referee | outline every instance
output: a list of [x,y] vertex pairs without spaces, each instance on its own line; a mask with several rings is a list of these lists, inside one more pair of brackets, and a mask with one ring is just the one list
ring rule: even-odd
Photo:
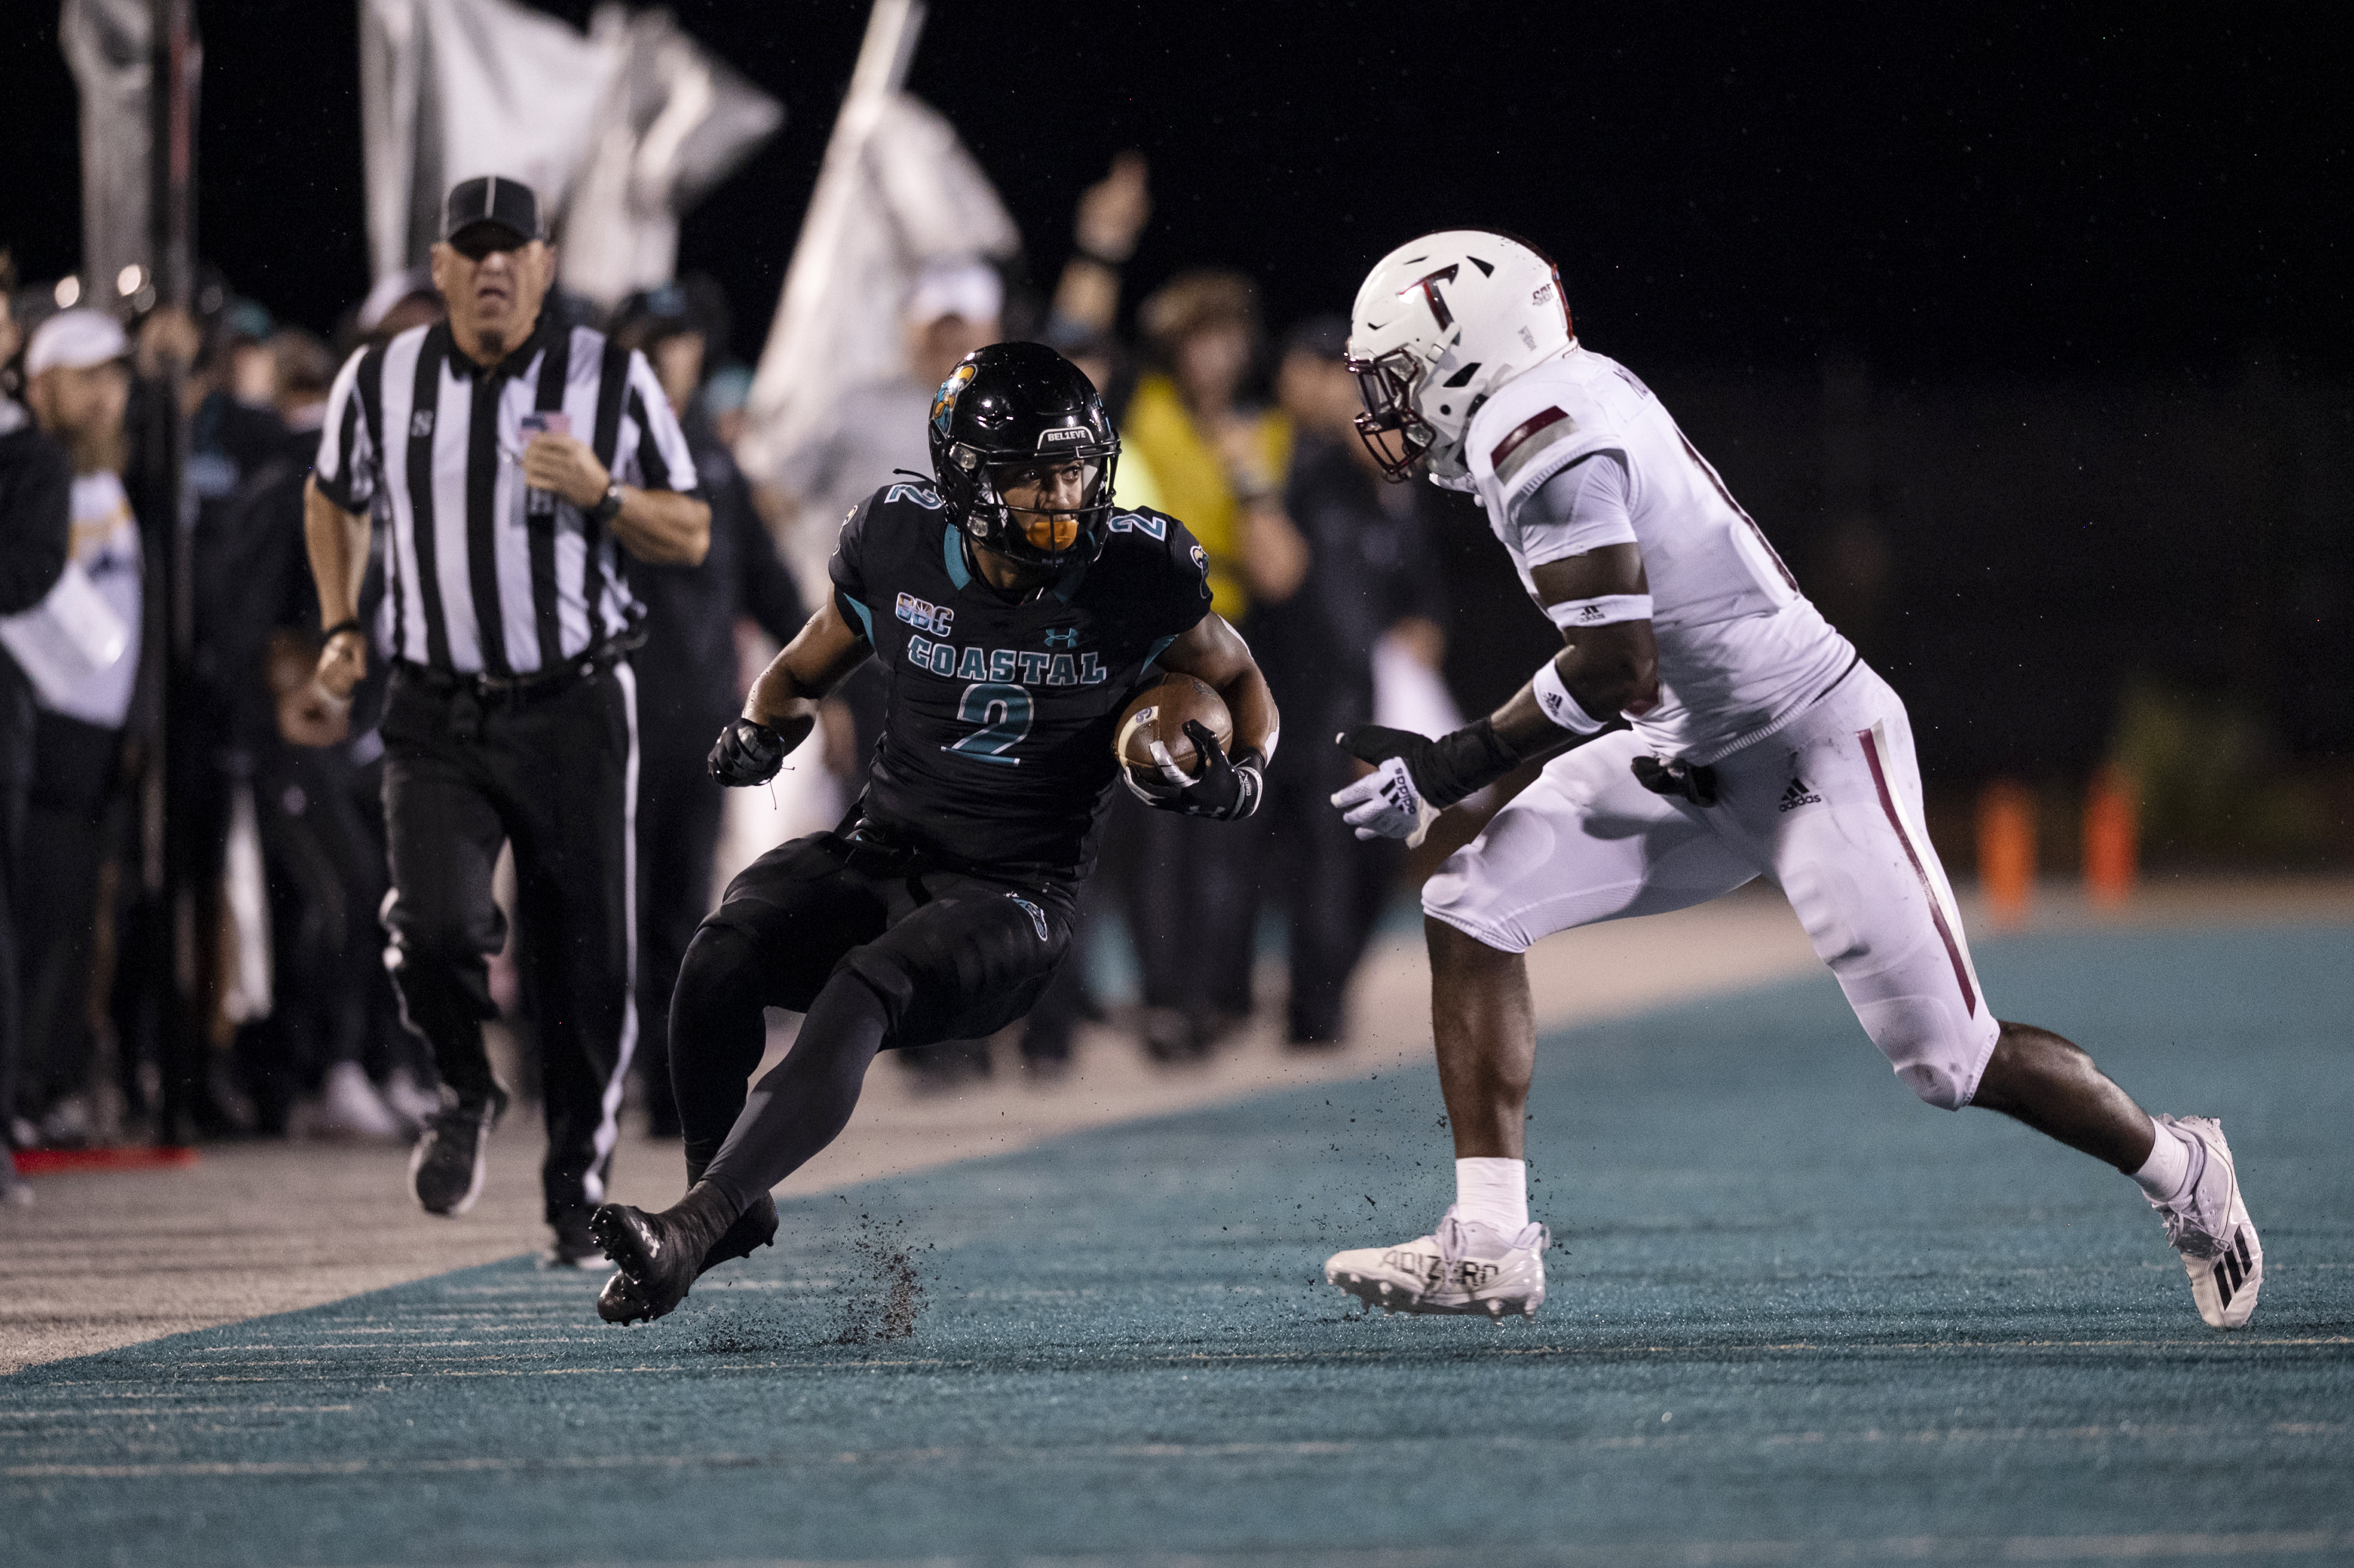
[[533,190],[497,175],[461,182],[449,192],[430,266],[449,315],[355,355],[336,377],[305,503],[306,535],[325,635],[316,678],[330,698],[345,701],[364,673],[370,641],[355,614],[375,521],[388,527],[385,601],[376,629],[393,667],[381,732],[392,894],[386,907],[393,970],[408,1022],[434,1050],[442,1097],[410,1163],[411,1189],[428,1213],[459,1214],[480,1194],[488,1134],[507,1103],[485,1054],[482,1024],[494,1015],[486,961],[505,938],[491,880],[503,842],[515,852],[520,969],[537,1026],[548,1143],[543,1175],[553,1265],[596,1262],[586,1220],[604,1193],[625,1074],[636,1039],[634,812],[639,765],[634,679],[626,656],[643,612],[630,590],[619,551],[652,563],[695,565],[706,552],[710,521],[684,438],[647,362],[594,332],[548,322],[541,310],[557,266]]

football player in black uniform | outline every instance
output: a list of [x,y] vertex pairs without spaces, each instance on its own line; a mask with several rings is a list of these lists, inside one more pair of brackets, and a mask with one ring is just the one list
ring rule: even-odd
[[[609,1322],[657,1318],[673,1309],[702,1270],[772,1241],[779,1221],[769,1190],[842,1132],[878,1050],[986,1035],[1025,1014],[1066,955],[1077,888],[1092,868],[1099,817],[1116,777],[1160,809],[1234,821],[1256,809],[1278,725],[1268,686],[1241,639],[1210,607],[1204,551],[1175,518],[1113,505],[1119,440],[1095,388],[1073,366],[1042,344],[1001,343],[967,356],[937,394],[929,424],[933,477],[881,488],[847,516],[832,563],[832,595],[761,676],[711,754],[714,776],[737,787],[765,782],[812,729],[818,701],[866,657],[878,657],[888,679],[887,715],[864,794],[843,828],[777,847],[737,877],[686,952],[673,1005],[673,1075],[684,1131],[689,1192],[668,1211],[599,1208],[591,1230],[618,1270],[598,1304]],[[1131,694],[1163,672],[1191,673],[1221,693],[1235,723],[1230,756],[1202,726],[1188,726],[1203,762],[1189,782],[1136,780],[1114,758],[1114,728]],[[745,1084],[764,1053],[766,1005],[806,1013],[791,1051],[748,1096]]]

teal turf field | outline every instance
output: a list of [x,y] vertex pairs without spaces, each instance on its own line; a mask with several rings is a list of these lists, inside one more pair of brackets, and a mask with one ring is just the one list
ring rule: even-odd
[[1364,1317],[1318,1277],[1327,1253],[1426,1231],[1451,1195],[1449,1156],[1429,1069],[1087,1133],[1020,1153],[784,1204],[784,1245],[717,1277],[663,1323],[620,1330],[593,1319],[597,1278],[545,1275],[525,1259],[0,1379],[0,1539],[9,1568],[77,1564],[1049,1561],[1417,1564],[2077,1561],[2354,1563],[2354,931],[2290,927],[1996,939],[1978,955],[1997,1010],[2075,1036],[2147,1105],[2223,1117],[2268,1253],[2264,1304],[2248,1331],[2206,1330],[2153,1217],[2125,1180],[1989,1114],[1930,1111],[1893,1080],[1824,977],[1552,1037],[1543,1049],[1532,1129],[1536,1212],[1554,1228],[1551,1303],[1533,1323]]

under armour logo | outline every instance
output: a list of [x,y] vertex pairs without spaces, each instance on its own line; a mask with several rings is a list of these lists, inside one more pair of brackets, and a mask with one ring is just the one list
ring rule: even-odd
[[1048,630],[1043,635],[1044,643],[1050,648],[1074,648],[1079,632],[1076,627],[1066,628]]
[[421,440],[431,437],[435,421],[435,412],[429,408],[413,412],[410,426],[410,435],[412,439]]
[[1030,901],[1015,894],[1009,893],[1005,895],[1027,913],[1035,929],[1038,938],[1042,943],[1049,940],[1049,930],[1045,917],[1041,908]]

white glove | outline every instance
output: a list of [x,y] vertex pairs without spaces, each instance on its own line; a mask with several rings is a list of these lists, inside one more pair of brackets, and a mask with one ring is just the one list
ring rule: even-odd
[[1331,800],[1361,841],[1386,838],[1404,840],[1410,848],[1420,844],[1441,812],[1421,797],[1403,760],[1394,757],[1379,764],[1374,771],[1331,795]]

